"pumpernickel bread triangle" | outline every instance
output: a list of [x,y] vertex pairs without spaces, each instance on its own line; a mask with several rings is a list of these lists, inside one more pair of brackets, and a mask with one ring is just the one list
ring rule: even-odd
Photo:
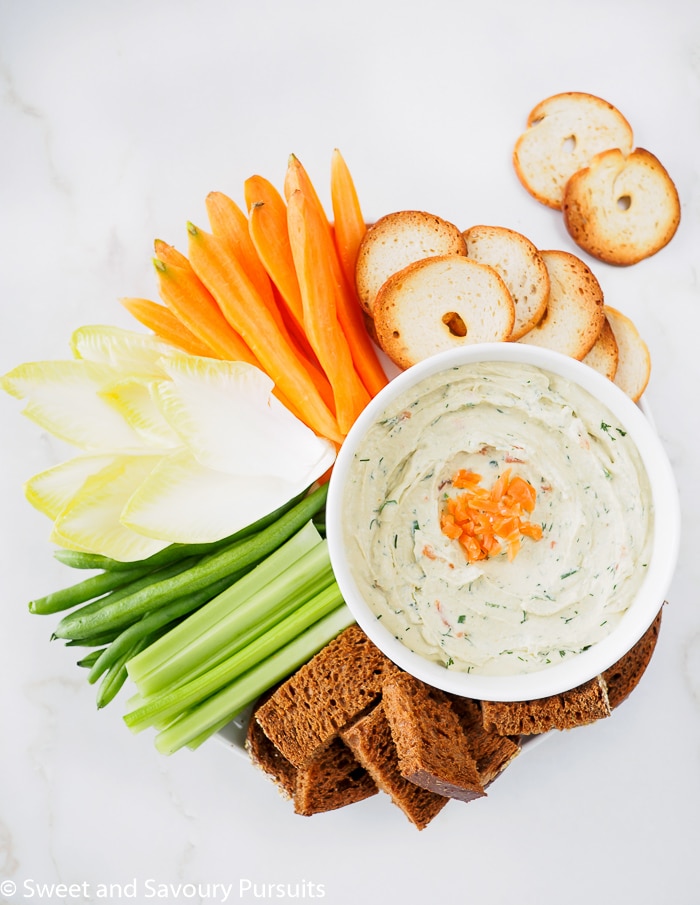
[[408,780],[437,794],[470,802],[485,795],[483,784],[460,722],[447,695],[406,673],[401,673],[384,682],[382,701],[398,756],[400,773]]
[[350,747],[358,761],[363,765],[381,791],[389,795],[393,802],[419,830],[423,830],[446,805],[450,799],[415,784],[406,779],[400,771],[398,757],[390,726],[381,702],[341,732],[343,741]]
[[255,718],[267,736],[284,756],[296,767],[305,765],[338,735],[339,730],[379,699],[384,681],[398,669],[370,640],[355,623],[339,635],[277,688],[255,713]]
[[503,702],[482,701],[482,713],[485,729],[504,735],[531,735],[542,734],[555,729],[566,730],[589,724],[610,715],[611,709],[604,680],[599,676],[579,686],[563,693],[531,701]]

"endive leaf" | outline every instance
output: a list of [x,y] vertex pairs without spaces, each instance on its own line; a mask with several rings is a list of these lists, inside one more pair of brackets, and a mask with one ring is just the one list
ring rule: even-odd
[[183,354],[153,336],[117,327],[104,325],[86,325],[76,329],[71,336],[70,346],[75,358],[117,366],[123,373],[157,376],[164,374],[158,362],[165,356]]
[[124,418],[139,434],[149,446],[166,450],[182,445],[181,439],[164,417],[154,397],[153,389],[155,382],[152,378],[137,376],[128,376],[107,385],[99,394],[115,407]]
[[168,545],[166,541],[143,536],[120,522],[120,515],[130,497],[149,475],[160,459],[159,455],[120,454],[110,464],[88,477],[79,491],[55,520],[56,537],[60,537],[84,550],[102,554],[121,561],[132,561],[146,557]]
[[279,476],[256,478],[247,473],[231,474],[212,470],[200,465],[188,451],[182,450],[162,459],[130,499],[122,513],[122,522],[140,533],[174,542],[200,543],[218,540],[248,525],[282,505],[307,487],[313,481],[286,481]]
[[113,405],[98,394],[104,386],[114,382],[122,373],[113,365],[80,360],[30,362],[20,365],[2,377],[0,385],[9,394],[28,401],[22,413],[59,439],[84,450],[119,449],[144,446],[143,440]]
[[200,464],[219,471],[248,478],[274,476],[295,485],[305,481],[306,486],[326,471],[334,461],[335,449],[331,443],[317,436],[272,395],[273,381],[259,369],[247,363],[183,356],[163,361],[163,367],[171,380],[157,383],[156,392],[161,411]]
[[24,483],[25,497],[36,509],[55,520],[80,490],[88,477],[114,462],[114,454],[92,455],[78,456],[38,473]]

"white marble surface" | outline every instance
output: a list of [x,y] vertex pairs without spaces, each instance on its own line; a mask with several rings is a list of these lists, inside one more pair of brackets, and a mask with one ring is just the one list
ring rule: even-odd
[[618,903],[691,905],[700,901],[698,812],[700,808],[700,673],[698,415],[700,300],[700,7],[690,0],[476,3],[463,0],[319,2],[167,0],[0,0],[0,371],[30,359],[64,357],[71,329],[88,322],[133,326],[117,300],[124,295],[156,296],[150,253],[156,236],[183,247],[186,220],[204,222],[204,196],[216,188],[242,201],[242,182],[256,171],[280,185],[289,152],[297,154],[325,193],[332,147],[343,150],[368,215],[421,207],[466,226],[479,222],[501,223],[524,232],[540,246],[575,251],[557,214],[537,204],[519,185],[510,164],[511,149],[533,104],[559,90],[589,90],[617,104],[635,128],[636,143],[659,155],[676,182],[682,201],[682,224],[670,247],[634,268],[617,269],[590,261],[610,304],[632,315],[651,350],[654,368],[647,395],[681,487],[684,523],[680,557],[655,657],[638,690],[609,721],[549,739],[516,762],[483,799],[466,807],[454,802],[421,834],[383,797],[313,819],[297,817],[263,776],[217,741],[168,759],[158,754],[148,733],[134,738],[122,723],[119,702],[96,713],[93,694],[69,649],[49,643],[50,622],[27,614],[26,602],[72,578],[51,556],[47,521],[23,499],[22,481],[55,460],[60,451],[19,412],[17,401],[0,397],[1,430],[0,789],[0,902],[91,902],[128,900],[169,902],[277,901],[287,889],[337,905],[470,901],[481,905]]

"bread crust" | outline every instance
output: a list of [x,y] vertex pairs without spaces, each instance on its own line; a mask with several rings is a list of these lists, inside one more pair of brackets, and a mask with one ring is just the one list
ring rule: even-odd
[[620,266],[629,266],[655,254],[668,244],[675,234],[680,223],[681,211],[679,198],[674,182],[657,157],[642,148],[637,148],[628,155],[615,148],[595,155],[587,166],[574,173],[565,185],[562,207],[566,229],[576,244],[592,256],[607,263]]
[[471,227],[463,233],[466,243],[468,257],[480,263],[492,266],[502,278],[512,297],[515,307],[515,319],[509,340],[516,340],[535,326],[542,318],[546,310],[549,293],[549,275],[545,264],[536,246],[525,235],[505,227],[478,224]]
[[540,252],[546,264],[550,278],[550,291],[546,313],[536,326],[517,341],[553,349],[581,361],[590,352],[599,336],[605,321],[603,291],[597,279],[587,265],[577,256],[563,250],[545,250]]
[[391,276],[381,287],[374,305],[374,324],[379,346],[399,368],[406,368],[436,353],[474,343],[503,341],[509,339],[515,318],[515,306],[506,285],[494,268],[461,256],[448,255],[425,258],[411,264]]
[[565,187],[570,177],[578,170],[587,165],[594,155],[610,148],[619,148],[626,154],[633,148],[633,131],[628,121],[615,106],[598,96],[582,92],[563,92],[544,99],[531,110],[527,120],[527,128],[516,141],[513,156],[513,163],[517,176],[527,191],[540,202],[554,209],[561,209]]
[[374,302],[381,286],[389,277],[409,264],[420,259],[440,255],[466,255],[466,245],[460,229],[454,224],[436,215],[424,211],[412,210],[403,210],[384,215],[368,228],[358,251],[356,266],[356,287],[360,303],[367,314],[373,315]]

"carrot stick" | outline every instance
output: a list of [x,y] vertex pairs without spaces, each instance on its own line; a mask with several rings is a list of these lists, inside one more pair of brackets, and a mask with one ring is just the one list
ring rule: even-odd
[[273,283],[277,288],[291,317],[296,324],[299,330],[303,332],[303,307],[287,232],[287,214],[285,201],[275,187],[265,178],[257,175],[248,178],[243,186],[249,213],[249,229],[252,241],[257,253]]
[[205,201],[213,234],[222,242],[230,255],[237,259],[261,298],[269,309],[283,336],[308,370],[327,405],[333,406],[333,396],[330,384],[317,361],[303,331],[294,324],[292,332],[288,327],[278,306],[278,296],[250,236],[248,218],[232,199],[220,192],[210,192]]
[[123,298],[119,301],[132,315],[139,322],[150,330],[161,340],[190,354],[205,357],[217,357],[211,348],[191,332],[172,312],[169,308],[149,300],[140,298]]
[[215,300],[197,276],[187,258],[166,243],[158,239],[155,244],[157,256],[154,260],[161,298],[177,318],[204,343],[211,347],[218,357],[229,360],[242,360],[259,367],[258,361],[241,337],[233,330],[219,308]]
[[352,356],[355,367],[369,393],[372,397],[389,382],[380,362],[374,345],[365,327],[363,313],[353,286],[348,286],[339,257],[335,251],[332,231],[317,193],[306,171],[300,161],[291,154],[285,176],[284,192],[287,197],[296,189],[302,190],[317,208],[325,225],[325,230],[331,241],[333,252],[331,256],[337,289],[336,303],[338,320],[350,346]]
[[335,417],[327,406],[307,370],[285,338],[272,315],[237,259],[229,254],[221,240],[189,223],[189,259],[194,270],[217,302],[226,319],[246,343],[285,398],[289,399],[306,424],[319,434],[337,443],[342,442],[343,436]]
[[288,200],[289,236],[304,307],[304,323],[307,336],[330,381],[334,395],[336,414],[341,431],[346,434],[370,398],[355,370],[347,341],[339,325],[336,313],[336,285],[332,262],[333,248],[317,205],[300,190],[293,191]]
[[355,287],[355,272],[358,250],[367,229],[352,176],[338,148],[332,152],[331,167],[331,197],[334,220],[334,236],[336,246],[346,280],[350,287]]
[[205,204],[213,234],[228,246],[231,254],[238,258],[256,290],[271,311],[276,315],[277,309],[270,279],[257,253],[249,232],[248,217],[232,199],[220,192],[210,192],[205,200]]

